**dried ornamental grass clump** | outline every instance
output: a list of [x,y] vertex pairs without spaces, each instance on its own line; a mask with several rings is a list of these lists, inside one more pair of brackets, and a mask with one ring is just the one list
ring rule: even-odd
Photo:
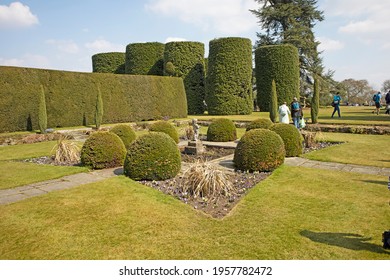
[[79,163],[80,159],[80,147],[73,141],[70,140],[74,137],[72,137],[65,135],[61,135],[61,137],[57,140],[57,144],[54,146],[53,151],[55,151],[54,156],[54,160],[55,164],[60,165],[64,165],[75,164]]
[[188,193],[196,197],[200,197],[215,198],[221,195],[231,197],[234,193],[234,188],[232,183],[223,171],[219,170],[215,165],[205,162],[197,161],[183,173],[183,178],[181,186],[183,192]]

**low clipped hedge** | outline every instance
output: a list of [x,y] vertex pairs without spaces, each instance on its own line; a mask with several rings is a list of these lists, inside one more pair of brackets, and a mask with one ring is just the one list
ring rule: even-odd
[[273,122],[269,119],[257,119],[249,123],[246,127],[246,131],[251,131],[249,130],[261,128],[264,129],[269,129],[272,125],[273,127]]
[[187,118],[187,107],[186,96],[183,82],[181,78],[138,75],[120,75],[101,73],[85,73],[15,67],[0,66],[0,132],[8,132],[38,129],[38,115],[39,95],[43,86],[45,93],[47,113],[47,124],[48,128],[80,126],[94,124],[96,99],[99,87],[102,95],[104,112],[102,123],[122,123],[161,119],[165,117],[176,118]]
[[267,129],[254,129],[245,133],[238,144],[235,150],[233,162],[234,162],[236,169],[244,171],[255,172],[255,171],[264,172],[272,171],[284,163],[285,156],[285,152],[283,140],[281,138],[277,133]]
[[224,118],[219,118],[221,119],[216,119],[212,121],[208,128],[207,133],[207,141],[220,142],[226,142],[233,141],[237,139],[237,130],[232,120]]
[[110,131],[110,132],[114,133],[120,137],[126,148],[127,149],[128,149],[131,143],[136,139],[136,135],[134,131],[131,126],[123,124],[121,124],[113,127]]
[[115,134],[111,132],[104,132],[102,131],[93,133],[85,142],[81,150],[81,163],[85,166],[89,167],[93,169],[99,169],[115,167],[123,165],[126,153],[126,149],[121,139]]
[[157,132],[161,132],[165,133],[171,137],[175,142],[175,143],[179,143],[179,136],[177,131],[175,127],[170,123],[166,121],[160,120],[162,121],[158,121],[150,125],[149,130],[150,131]]
[[144,43],[136,43],[128,44],[126,48],[125,69],[125,74],[140,75],[152,75],[163,76],[164,59],[164,49],[165,45],[163,43],[155,42],[148,42]]
[[175,177],[179,172],[181,168],[181,157],[179,149],[171,137],[164,133],[160,132],[150,132],[139,137],[131,144],[127,153],[124,165],[124,174],[134,180],[164,180]]
[[282,139],[283,140],[286,152],[286,157],[295,157],[301,155],[303,152],[302,137],[299,131],[294,125],[281,123],[278,123],[274,125],[269,129],[277,133]]
[[125,53],[119,52],[111,52],[107,53],[102,53],[96,54],[92,56],[92,66],[93,72],[98,73],[103,73],[124,74],[125,72]]

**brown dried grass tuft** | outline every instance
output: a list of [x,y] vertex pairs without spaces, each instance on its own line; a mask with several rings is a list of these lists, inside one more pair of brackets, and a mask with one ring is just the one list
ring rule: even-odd
[[217,168],[216,166],[207,162],[197,161],[183,173],[181,187],[183,192],[187,192],[195,197],[205,197],[213,199],[219,197],[220,195],[229,197],[234,195],[234,187],[233,185],[225,173]]
[[70,140],[72,137],[67,135],[63,135],[57,140],[57,144],[54,146],[53,151],[55,151],[54,158],[55,165],[56,164],[61,164],[59,165],[68,164],[75,164],[79,163],[80,159],[80,147],[74,142]]

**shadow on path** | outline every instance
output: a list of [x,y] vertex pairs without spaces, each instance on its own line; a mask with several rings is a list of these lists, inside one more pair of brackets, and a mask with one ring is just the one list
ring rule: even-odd
[[303,236],[313,241],[329,245],[334,246],[345,248],[351,250],[359,251],[363,250],[372,252],[376,253],[380,253],[390,255],[390,252],[385,250],[380,246],[371,243],[367,243],[373,238],[368,237],[368,238],[358,234],[348,233],[342,233],[320,232],[313,232],[308,230],[304,230],[299,233]]

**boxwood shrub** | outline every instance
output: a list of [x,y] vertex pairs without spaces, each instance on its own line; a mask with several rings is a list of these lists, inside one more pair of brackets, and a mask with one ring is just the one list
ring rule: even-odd
[[283,141],[277,133],[267,129],[254,129],[245,133],[238,144],[235,150],[233,161],[237,170],[253,172],[257,171],[261,172],[272,171],[283,164],[285,156],[285,150]]
[[120,137],[126,148],[127,149],[128,149],[131,143],[136,139],[136,135],[134,131],[130,125],[122,124],[120,124],[115,126],[110,130],[113,134],[114,133]]
[[286,157],[295,157],[301,155],[303,151],[303,147],[302,142],[303,140],[301,135],[299,131],[294,125],[281,123],[278,123],[273,125],[270,129],[271,130],[277,133],[282,139],[283,140],[286,152]]
[[207,132],[207,141],[220,142],[224,142],[233,141],[237,139],[237,130],[232,120],[224,118],[219,118],[221,119],[216,119],[212,121],[212,122],[209,126]]
[[142,135],[135,140],[130,146],[127,153],[124,165],[124,174],[129,177],[135,180],[164,180],[175,177],[179,172],[181,168],[181,157],[179,149],[177,145],[170,136],[162,132],[150,132],[150,133]]
[[150,125],[149,130],[150,131],[157,132],[161,132],[165,133],[171,137],[175,142],[175,143],[179,143],[179,137],[178,133],[176,129],[172,124],[167,121],[160,120]]
[[266,119],[262,118],[263,119],[257,119],[249,123],[246,127],[246,131],[249,131],[253,129],[263,128],[264,129],[269,129],[273,124],[273,123],[270,119]]

